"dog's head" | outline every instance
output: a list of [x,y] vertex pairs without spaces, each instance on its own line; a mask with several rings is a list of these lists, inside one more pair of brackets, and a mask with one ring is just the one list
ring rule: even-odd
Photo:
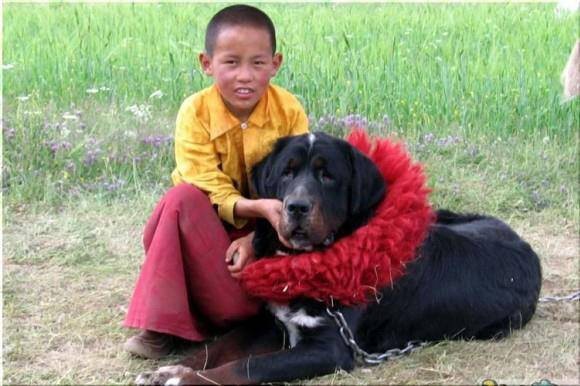
[[309,250],[331,244],[334,239],[350,232],[365,222],[372,214],[373,209],[383,198],[385,191],[385,182],[374,163],[345,141],[318,132],[299,136],[282,138],[276,144],[273,151],[253,168],[252,181],[257,195],[262,198],[275,198],[284,202],[279,229],[283,237],[287,239],[295,250]]

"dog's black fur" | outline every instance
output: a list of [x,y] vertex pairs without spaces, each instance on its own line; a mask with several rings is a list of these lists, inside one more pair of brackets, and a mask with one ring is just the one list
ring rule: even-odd
[[[534,315],[541,284],[541,270],[538,256],[508,225],[493,217],[438,210],[437,217],[419,251],[416,259],[408,265],[406,274],[391,287],[381,289],[377,302],[372,301],[366,306],[348,307],[338,306],[361,347],[368,352],[380,352],[405,345],[410,340],[435,341],[446,339],[487,339],[505,337],[513,330],[523,327]],[[373,163],[346,142],[321,133],[281,139],[271,154],[254,168],[253,178],[257,193],[262,197],[278,198],[284,202],[281,232],[294,248],[309,250],[324,247],[367,221],[387,188]],[[220,383],[249,383],[292,380],[326,374],[338,368],[350,370],[354,367],[354,355],[343,341],[334,322],[325,312],[325,305],[310,299],[295,299],[285,309],[273,304],[269,307],[286,329],[277,328],[270,316],[262,315],[210,345],[207,352],[203,349],[178,366],[163,369],[148,375],[147,382],[163,383],[171,376],[183,384],[213,381]],[[271,226],[265,220],[256,224],[255,250],[261,255],[269,255],[283,248]],[[290,346],[286,345],[288,333],[291,337]]]

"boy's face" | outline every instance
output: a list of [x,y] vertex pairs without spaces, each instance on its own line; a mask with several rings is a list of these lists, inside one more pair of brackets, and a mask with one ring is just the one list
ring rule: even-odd
[[266,30],[248,26],[229,26],[223,28],[218,34],[211,57],[205,53],[200,54],[201,66],[206,74],[213,77],[226,106],[240,121],[246,121],[268,87],[270,79],[275,76],[282,62],[282,56],[278,54],[273,55],[268,32]]

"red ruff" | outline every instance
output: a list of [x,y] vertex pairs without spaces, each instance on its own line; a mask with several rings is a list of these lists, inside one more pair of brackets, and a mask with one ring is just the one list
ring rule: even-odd
[[308,297],[330,303],[334,300],[346,305],[361,304],[373,299],[377,290],[392,283],[403,274],[406,263],[413,259],[417,248],[423,240],[434,217],[428,198],[429,190],[426,186],[426,178],[420,165],[413,162],[402,144],[395,144],[386,139],[376,139],[373,143],[365,131],[358,129],[348,134],[347,141],[374,161],[387,183],[387,193],[371,220],[350,235],[341,239],[325,250],[290,256],[278,256],[261,259],[247,266],[243,271],[242,282],[247,292],[259,298],[283,303],[297,297]]

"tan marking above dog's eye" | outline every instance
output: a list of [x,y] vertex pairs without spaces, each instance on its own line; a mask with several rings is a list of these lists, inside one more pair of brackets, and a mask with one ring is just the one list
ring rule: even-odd
[[288,169],[294,169],[298,167],[299,163],[297,159],[293,158],[292,158],[288,161],[287,168]]
[[318,157],[313,160],[312,165],[313,168],[318,169],[323,167],[327,164],[326,163],[325,159]]

